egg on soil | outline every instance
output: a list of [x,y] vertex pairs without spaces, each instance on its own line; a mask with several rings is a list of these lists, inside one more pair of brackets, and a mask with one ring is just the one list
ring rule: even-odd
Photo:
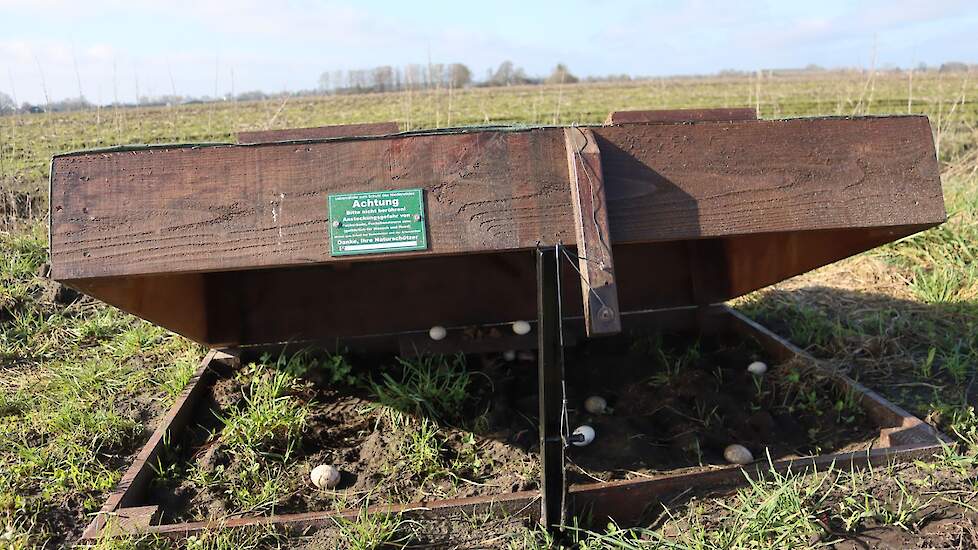
[[758,361],[754,361],[747,367],[747,371],[751,374],[755,376],[761,376],[765,374],[768,368],[765,362]]
[[338,485],[341,477],[339,469],[332,465],[323,464],[315,467],[310,474],[311,481],[318,489],[333,489]]
[[743,465],[751,463],[754,459],[751,451],[742,445],[738,444],[731,444],[724,449],[723,456],[729,462],[733,464]]

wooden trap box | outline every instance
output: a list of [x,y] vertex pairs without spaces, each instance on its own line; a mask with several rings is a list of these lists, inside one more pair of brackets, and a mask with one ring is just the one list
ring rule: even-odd
[[[51,256],[52,278],[222,352],[209,355],[199,374],[206,380],[208,363],[288,346],[341,344],[352,350],[418,352],[538,350],[541,489],[468,501],[424,503],[425,511],[489,505],[537,513],[548,527],[558,525],[563,510],[587,508],[618,518],[666,487],[734,479],[741,468],[654,479],[578,485],[564,491],[566,438],[560,428],[564,351],[568,343],[642,326],[731,331],[752,336],[778,361],[801,352],[719,303],[944,222],[945,214],[931,129],[925,116],[759,120],[746,108],[717,110],[616,112],[601,126],[451,129],[398,133],[395,124],[242,133],[238,144],[130,147],[65,154],[53,158],[51,182]],[[122,524],[159,532],[187,533],[203,525],[151,525],[156,511],[143,507],[142,495],[163,436],[187,422],[198,382],[172,410],[88,532],[95,536],[112,516],[128,518]],[[939,441],[921,422],[843,377],[826,374],[854,392],[883,433],[880,449],[842,456],[845,461],[872,462],[931,450]],[[530,334],[473,339],[471,327],[503,326],[515,320],[536,320]],[[236,518],[227,523],[316,524],[330,514],[312,513],[292,517]],[[434,325],[447,327],[447,338],[432,342],[427,330]],[[840,456],[805,459],[807,464],[823,464]]]

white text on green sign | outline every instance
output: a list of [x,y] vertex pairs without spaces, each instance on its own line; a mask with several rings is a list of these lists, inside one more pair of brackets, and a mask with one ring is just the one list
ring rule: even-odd
[[424,214],[424,198],[422,189],[399,190],[340,194],[328,196],[329,206],[331,255],[335,256],[361,254],[398,252],[427,249],[427,241]]

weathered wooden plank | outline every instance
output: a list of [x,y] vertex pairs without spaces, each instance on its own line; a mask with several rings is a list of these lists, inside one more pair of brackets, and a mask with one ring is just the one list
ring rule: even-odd
[[639,239],[674,240],[781,232],[941,223],[946,218],[935,152],[928,121],[925,117],[885,117],[852,119],[805,119],[676,125],[626,125],[595,128],[602,154],[613,242],[634,242]]
[[319,127],[282,129],[278,130],[250,131],[239,132],[235,135],[239,144],[251,144],[298,140],[308,140],[344,137],[367,136],[376,136],[394,134],[400,130],[397,122],[379,122],[377,123],[369,123],[325,126]]
[[676,123],[698,121],[713,121],[722,122],[748,120],[757,120],[756,111],[752,108],[708,108],[704,109],[647,110],[618,111],[610,112],[604,124],[608,125],[638,123]]
[[402,504],[376,504],[361,508],[279,514],[267,516],[249,516],[152,526],[146,529],[145,533],[178,539],[213,530],[255,527],[303,533],[319,528],[335,526],[340,519],[357,520],[365,515],[396,515],[400,518],[415,521],[454,517],[505,518],[524,518],[535,521],[539,516],[539,491],[526,491],[452,499],[420,501]]
[[575,231],[586,328],[588,336],[615,334],[621,331],[620,312],[608,222],[607,205],[600,153],[594,133],[589,129],[572,127],[564,130],[571,195],[574,212]]
[[[426,189],[430,250],[369,258],[345,256],[344,261],[529,249],[541,244],[576,243],[562,128],[519,131],[485,131],[332,142],[172,148],[65,155],[54,158],[52,180],[52,277],[62,280],[120,275],[227,270],[333,262],[329,249],[327,194],[342,192],[420,187]],[[813,119],[593,127],[601,151],[612,240],[616,244],[779,232],[939,223],[945,216],[930,127],[925,116],[851,119]]]

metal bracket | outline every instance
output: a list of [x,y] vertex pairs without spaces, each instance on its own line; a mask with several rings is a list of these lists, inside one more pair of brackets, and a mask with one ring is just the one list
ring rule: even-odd
[[538,316],[538,344],[540,456],[541,464],[541,523],[552,532],[563,528],[567,490],[566,489],[563,426],[565,406],[563,380],[564,374],[563,359],[562,323],[560,307],[560,283],[558,247],[536,249]]

